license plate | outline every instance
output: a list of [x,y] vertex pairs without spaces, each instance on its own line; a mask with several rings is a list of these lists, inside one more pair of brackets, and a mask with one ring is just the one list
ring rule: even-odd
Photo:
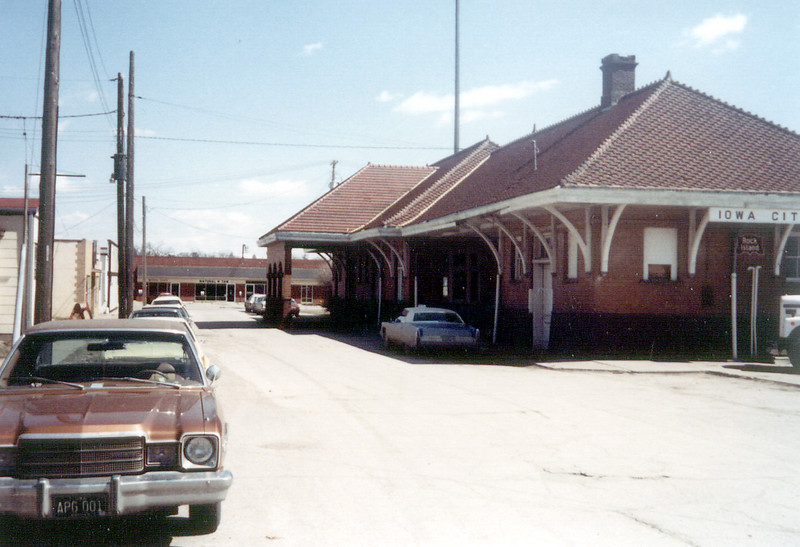
[[103,516],[107,514],[108,508],[108,500],[106,495],[57,495],[52,497],[52,513],[55,518],[74,518]]

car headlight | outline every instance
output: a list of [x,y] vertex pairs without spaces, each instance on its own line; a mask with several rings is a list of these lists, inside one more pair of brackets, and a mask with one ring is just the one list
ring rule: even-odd
[[185,458],[192,466],[211,467],[216,467],[217,441],[216,437],[206,436],[192,436],[184,439],[183,454]]

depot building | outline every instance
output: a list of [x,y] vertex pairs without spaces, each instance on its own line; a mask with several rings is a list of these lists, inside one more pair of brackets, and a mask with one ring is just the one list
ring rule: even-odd
[[314,249],[328,256],[333,268],[332,320],[375,327],[405,306],[419,304],[450,307],[480,329],[486,343],[504,343],[563,352],[582,350],[659,355],[677,353],[723,358],[745,354],[761,355],[776,337],[780,294],[800,293],[800,138],[798,134],[674,80],[672,74],[638,89],[635,84],[636,57],[612,54],[601,60],[602,86],[599,105],[501,146],[486,139],[430,165],[412,167],[369,164],[258,240],[268,251],[268,270],[282,274],[282,281],[267,288],[271,298],[280,299],[290,288],[292,248]]

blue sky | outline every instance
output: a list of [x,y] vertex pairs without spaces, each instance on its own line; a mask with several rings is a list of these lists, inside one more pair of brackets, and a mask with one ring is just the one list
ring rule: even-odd
[[[162,251],[241,254],[263,257],[265,251],[256,247],[256,239],[327,190],[334,161],[338,183],[367,163],[424,166],[450,154],[453,146],[454,0],[398,1],[294,1],[228,0],[224,2],[63,0],[58,171],[86,177],[59,179],[56,198],[56,238],[116,239],[116,189],[108,182],[115,150],[115,114],[76,118],[70,116],[104,112],[116,108],[116,73],[128,76],[129,52],[135,52],[136,135],[135,158],[136,246],[141,245],[141,196],[147,199],[147,241]],[[671,2],[622,0],[545,2],[536,0],[460,0],[461,142],[463,148],[488,136],[500,145],[599,104],[601,89],[600,59],[610,53],[637,56],[637,88],[662,78],[669,69],[674,79],[794,131],[800,131],[800,4],[796,0],[756,1],[675,0]],[[47,0],[2,0],[3,17],[0,21],[0,116],[41,116]],[[0,118],[0,196],[22,196],[25,163],[39,172],[41,121]],[[38,179],[31,178],[33,194],[38,194]]]

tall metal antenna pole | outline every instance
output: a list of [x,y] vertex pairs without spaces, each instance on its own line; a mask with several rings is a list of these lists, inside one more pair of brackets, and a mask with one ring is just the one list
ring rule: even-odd
[[454,154],[459,152],[459,129],[460,93],[459,70],[459,0],[455,0],[455,81],[454,124]]
[[42,132],[39,217],[40,221],[36,259],[36,279],[35,324],[52,319],[52,306],[55,198],[56,182],[58,106],[60,60],[61,0],[48,0],[47,42],[45,68]]

